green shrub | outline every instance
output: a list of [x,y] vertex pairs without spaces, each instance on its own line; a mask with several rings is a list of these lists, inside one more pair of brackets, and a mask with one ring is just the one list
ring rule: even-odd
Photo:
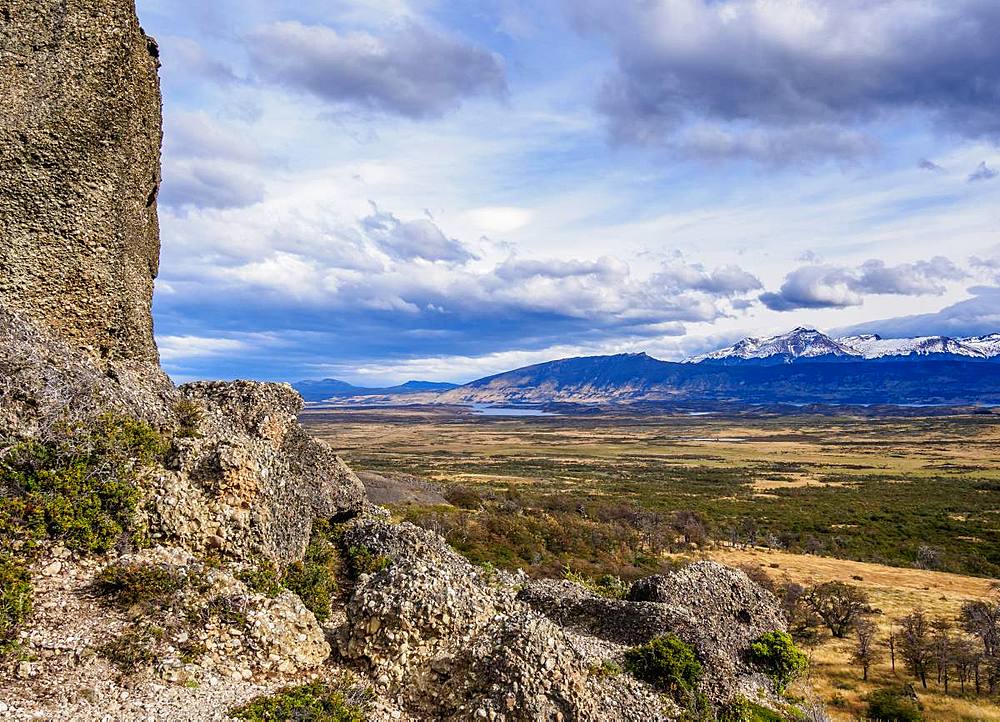
[[168,567],[135,563],[123,564],[116,563],[108,566],[95,577],[94,586],[95,593],[113,598],[120,606],[127,607],[139,604],[152,608],[166,606],[174,595],[192,582],[191,578],[174,569]]
[[784,722],[785,718],[772,710],[762,706],[743,697],[738,697],[721,711],[718,718],[720,722]]
[[867,699],[868,704],[867,717],[875,722],[919,722],[923,718],[919,702],[911,696],[901,690],[892,688],[886,688],[872,692]]
[[298,595],[306,607],[315,614],[318,620],[323,621],[330,617],[332,602],[339,588],[338,577],[342,574],[343,562],[338,548],[330,539],[332,533],[328,525],[318,521],[314,526],[303,560],[292,564],[287,567],[281,580],[283,585]]
[[352,575],[355,578],[359,577],[364,574],[375,574],[387,568],[391,564],[391,560],[387,557],[374,555],[367,546],[362,545],[357,546],[352,546],[347,549],[347,555]]
[[750,660],[770,677],[778,691],[782,692],[805,671],[808,663],[807,657],[795,645],[790,635],[784,632],[774,631],[763,634],[751,644],[750,655]]
[[201,436],[200,427],[204,417],[204,410],[198,403],[189,399],[182,399],[174,405],[174,412],[177,424],[175,432],[175,436],[179,438],[197,438]]
[[672,634],[651,639],[648,643],[626,650],[624,661],[625,669],[639,679],[647,682],[679,699],[690,695],[701,675],[702,669],[692,647]]
[[30,573],[24,564],[11,555],[0,553],[0,657],[13,649],[20,626],[31,612],[33,595]]
[[367,718],[362,708],[348,702],[343,693],[335,690],[320,681],[306,685],[286,688],[270,696],[260,697],[241,707],[228,711],[231,717],[252,722],[285,722],[292,719],[298,722],[365,722]]
[[71,549],[100,553],[108,551],[130,532],[140,494],[137,481],[143,469],[151,465],[164,451],[162,440],[149,425],[127,417],[104,414],[87,425],[63,425],[52,439],[23,441],[7,449],[0,464],[0,544],[29,551],[40,540],[47,538],[59,541]]
[[236,573],[237,578],[246,584],[248,588],[255,592],[271,598],[278,596],[283,590],[282,579],[276,567],[271,562],[264,560],[253,566]]
[[617,575],[605,574],[595,578],[586,577],[567,566],[564,570],[564,578],[582,586],[595,593],[608,598],[623,599],[628,595],[629,585]]

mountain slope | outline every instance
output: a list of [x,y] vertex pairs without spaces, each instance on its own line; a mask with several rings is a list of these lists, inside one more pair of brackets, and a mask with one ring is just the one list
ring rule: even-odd
[[856,356],[831,355],[808,358],[806,363],[669,363],[641,354],[563,359],[487,377],[437,396],[438,403],[537,404],[557,402],[580,403],[623,403],[646,402],[688,404],[705,403],[793,404],[1000,405],[1000,366],[977,359],[944,355],[931,361],[916,362],[900,357],[887,357],[875,362]]

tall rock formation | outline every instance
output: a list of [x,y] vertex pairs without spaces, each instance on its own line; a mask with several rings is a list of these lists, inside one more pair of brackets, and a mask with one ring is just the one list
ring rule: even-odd
[[160,178],[161,112],[157,45],[139,26],[133,0],[0,0],[0,182],[0,303],[48,329],[74,347],[85,350],[103,370],[156,366],[157,356],[149,310],[158,263],[159,245],[156,201]]

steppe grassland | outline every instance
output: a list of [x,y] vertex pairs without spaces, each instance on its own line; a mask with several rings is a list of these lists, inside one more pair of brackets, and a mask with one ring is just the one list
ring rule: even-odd
[[[883,634],[893,619],[921,607],[932,616],[956,617],[963,602],[990,595],[990,575],[973,576],[913,568],[915,547],[927,543],[943,548],[948,566],[968,572],[970,554],[1000,549],[1000,418],[987,416],[896,418],[817,417],[693,417],[616,415],[596,417],[480,418],[450,409],[347,410],[307,413],[305,419],[313,432],[327,439],[357,468],[385,473],[406,472],[436,481],[445,489],[470,489],[481,495],[515,496],[531,514],[548,514],[554,500],[568,498],[603,504],[627,503],[665,513],[693,507],[708,518],[718,539],[741,518],[753,518],[762,528],[761,537],[789,529],[825,544],[819,555],[711,544],[695,554],[728,563],[758,565],[774,579],[808,585],[833,579],[861,586],[870,593]],[[865,708],[863,697],[875,688],[909,681],[900,663],[894,676],[886,660],[874,667],[866,684],[850,660],[851,642],[823,636],[809,651],[812,663],[808,684],[839,720],[857,719]],[[1000,720],[1000,708],[986,700],[945,694],[935,684],[920,696],[928,719]],[[493,561],[539,573],[557,572],[560,564],[598,574],[603,559],[589,558],[577,546],[553,551],[555,563],[536,565],[516,554],[498,555]],[[473,516],[487,514],[486,509],[395,508],[397,516],[420,521],[434,514]],[[876,558],[896,566],[856,560]],[[654,570],[637,564],[636,573]]]

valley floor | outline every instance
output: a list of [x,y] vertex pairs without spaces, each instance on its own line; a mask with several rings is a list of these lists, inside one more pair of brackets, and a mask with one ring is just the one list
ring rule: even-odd
[[[727,563],[760,566],[775,582],[815,583],[837,579],[865,588],[880,613],[875,619],[884,632],[892,619],[921,607],[932,617],[955,618],[963,602],[989,597],[991,580],[1000,573],[1000,417],[988,415],[909,417],[600,415],[504,418],[479,416],[452,408],[413,407],[390,409],[343,409],[307,412],[302,419],[309,429],[335,446],[397,516],[438,531],[472,561],[554,577],[569,572],[593,579],[609,572],[627,579],[654,573],[691,555],[692,545],[678,544],[674,512],[691,511],[705,524],[694,540],[703,554]],[[910,681],[900,663],[894,676],[887,662],[876,665],[867,684],[850,661],[851,642],[823,636],[811,647],[812,669],[808,682],[837,719],[853,719],[864,710],[863,697],[871,690]],[[929,691],[917,690],[929,719],[1000,719],[1000,708],[986,699],[940,690],[932,679]]]

